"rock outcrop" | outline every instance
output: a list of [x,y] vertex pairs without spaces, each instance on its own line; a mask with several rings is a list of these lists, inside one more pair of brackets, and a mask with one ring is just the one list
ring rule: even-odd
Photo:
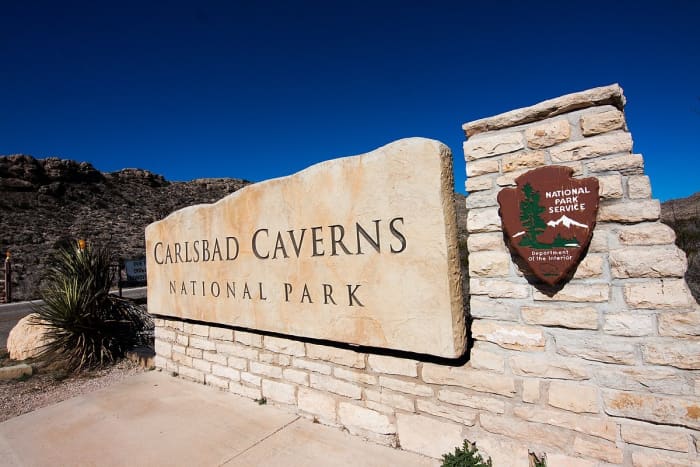
[[189,205],[216,201],[250,183],[244,180],[223,178],[194,180],[189,182],[169,182],[159,175],[140,169],[126,169],[111,173],[100,172],[88,163],[55,158],[37,159],[26,155],[0,156],[0,252],[11,251],[13,264],[13,301],[38,298],[43,273],[46,269],[50,255],[60,243],[82,238],[106,246],[112,251],[116,263],[119,258],[134,258],[144,256],[144,228],[150,223],[164,217],[173,211]]
[[38,315],[33,313],[21,319],[10,332],[7,341],[7,349],[12,360],[23,360],[37,356],[40,353],[47,341],[45,337],[46,327],[38,319]]
[[700,191],[688,197],[666,201],[661,206],[661,220],[676,232],[676,245],[685,252],[688,260],[688,267],[685,278],[692,293],[696,300],[700,302],[700,257],[698,253],[700,249]]

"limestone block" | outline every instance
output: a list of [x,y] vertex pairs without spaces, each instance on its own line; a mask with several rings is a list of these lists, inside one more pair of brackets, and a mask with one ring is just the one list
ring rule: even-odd
[[642,174],[644,167],[644,161],[642,155],[636,154],[624,154],[626,155],[611,156],[584,163],[586,170],[591,174],[606,172],[612,172],[616,171],[623,174],[629,175]]
[[510,154],[504,157],[502,162],[503,166],[503,172],[522,171],[520,170],[529,169],[545,165],[546,161],[544,151],[524,151],[513,154]]
[[[146,227],[146,252],[149,311],[156,314],[277,334],[455,358],[463,355],[466,344],[454,198],[453,160],[448,147],[434,140],[411,138],[395,142],[366,154],[323,162],[290,176],[248,185],[215,203],[186,207]],[[193,336],[208,337],[208,325],[191,325]]]
[[203,372],[186,366],[179,366],[179,375],[186,379],[187,379],[204,384],[205,382],[205,377]]
[[305,355],[305,347],[303,342],[288,339],[269,336],[265,336],[263,340],[264,348],[275,352],[298,357]]
[[215,342],[211,341],[206,338],[200,337],[190,336],[189,341],[189,346],[193,348],[210,351],[216,351],[216,346]]
[[610,415],[646,421],[659,424],[684,426],[696,430],[700,429],[700,403],[696,400],[686,399],[676,396],[664,396],[614,390],[602,390],[605,412]]
[[364,391],[366,400],[382,404],[396,409],[400,409],[409,412],[415,412],[415,406],[414,399],[410,396],[402,394],[383,388],[380,390],[365,389]]
[[642,175],[638,175],[629,177],[628,182],[628,196],[633,199],[640,198],[651,198],[651,186],[650,181],[648,176]]
[[623,450],[617,447],[615,443],[594,438],[586,438],[582,436],[576,436],[573,445],[573,449],[576,454],[594,458],[616,464],[621,464],[623,460]]
[[440,458],[443,454],[454,451],[454,447],[460,447],[463,441],[461,425],[450,422],[442,421],[423,415],[410,415],[398,413],[397,418],[397,428],[399,440],[402,449],[435,458]]
[[474,192],[478,191],[489,190],[493,188],[494,181],[493,177],[485,176],[478,177],[469,177],[466,181],[465,187],[468,192]]
[[485,433],[480,432],[484,434],[479,436],[475,443],[484,460],[490,458],[493,466],[524,467],[530,467],[530,463],[528,457],[529,451],[526,443],[516,441],[494,436],[490,436]]
[[499,173],[500,170],[499,165],[499,161],[496,159],[485,159],[483,160],[477,160],[468,162],[466,166],[467,170],[467,177],[476,177],[482,175],[486,175],[490,174]]
[[377,376],[365,373],[361,371],[356,371],[341,367],[336,367],[333,372],[333,375],[337,378],[355,383],[358,383],[370,385],[376,385],[378,381]]
[[278,379],[282,379],[282,368],[272,365],[264,363],[254,362],[250,362],[250,372],[260,375]]
[[642,247],[627,247],[610,251],[610,263],[612,275],[616,278],[677,277],[683,277],[687,268],[687,261],[685,253],[674,245],[653,247],[648,246]]
[[469,292],[473,295],[486,295],[492,298],[528,298],[530,294],[530,286],[525,283],[516,283],[509,279],[494,279],[477,277],[470,279],[470,287]]
[[557,306],[551,307],[540,306],[542,307],[524,306],[521,310],[523,321],[528,324],[563,327],[573,329],[598,329],[598,313],[596,309],[591,307],[561,307]]
[[700,336],[700,312],[690,312],[688,313],[663,313],[658,316],[658,326],[659,334],[663,336],[685,337]]
[[490,319],[517,321],[519,317],[518,311],[519,307],[519,303],[506,300],[488,298],[482,296],[472,295],[470,299],[470,313],[473,318]]
[[[164,327],[156,327],[154,330],[154,337],[161,340],[168,341],[176,341],[177,337],[175,331]],[[24,319],[32,315],[28,315],[27,317],[23,318]],[[34,315],[37,316],[39,315]]]
[[694,306],[695,302],[684,280],[682,279],[663,279],[661,280],[649,280],[645,282],[628,284],[624,285],[624,296],[627,303],[631,308],[648,309],[661,309],[688,308]]
[[522,400],[527,403],[535,403],[539,401],[540,395],[540,381],[536,379],[525,379],[522,381],[523,387],[522,396]]
[[175,340],[176,343],[183,346],[189,346],[189,336],[180,334],[177,334]]
[[332,369],[330,365],[323,363],[296,358],[294,358],[292,362],[293,367],[307,370],[326,375],[331,375]]
[[467,218],[467,228],[470,233],[491,232],[501,231],[501,222],[497,206],[484,208],[474,209],[469,210]]
[[508,172],[496,178],[496,183],[499,187],[512,186],[516,185],[515,179],[527,172],[529,170],[524,169]]
[[598,400],[598,387],[563,381],[551,381],[549,386],[548,399],[549,405],[566,410],[578,413],[599,413]]
[[555,337],[557,353],[566,356],[582,358],[588,360],[609,363],[632,365],[636,364],[637,360],[637,355],[635,345],[626,339],[613,337],[597,336],[593,335],[581,337],[577,337],[572,335],[566,335],[561,338]]
[[229,386],[229,380],[225,378],[218,377],[210,374],[205,374],[205,384],[219,388],[228,390]]
[[471,276],[492,277],[501,277],[508,276],[510,271],[511,258],[509,253],[497,251],[482,251],[469,254],[469,272]]
[[300,410],[318,416],[326,421],[334,422],[336,419],[336,402],[335,398],[325,393],[304,387],[299,387],[297,393],[298,406]]
[[618,429],[617,424],[609,419],[602,419],[597,416],[593,416],[582,414],[541,407],[523,406],[513,408],[513,413],[518,417],[528,421],[538,423],[556,426],[564,428],[588,435],[612,441],[616,441]]
[[192,366],[193,358],[181,353],[173,351],[172,354],[172,360],[176,363],[190,367]]
[[522,376],[538,377],[551,379],[582,380],[590,379],[589,371],[585,366],[570,358],[564,358],[556,356],[546,355],[534,355],[522,353],[511,356],[509,360],[510,367],[514,374]]
[[564,454],[556,453],[548,453],[546,458],[548,467],[598,467],[598,462],[580,458],[578,457],[572,457]]
[[471,367],[477,369],[490,370],[499,373],[503,373],[505,366],[505,359],[502,354],[491,352],[483,348],[483,342],[476,342],[471,352],[470,361]]
[[500,132],[471,138],[463,143],[463,149],[467,161],[473,161],[479,159],[510,153],[524,148],[525,146],[522,133],[518,132]]
[[416,402],[416,407],[418,411],[426,413],[454,421],[467,426],[472,426],[475,424],[478,413],[477,411],[464,408],[444,405],[427,400],[418,399]]
[[313,344],[306,344],[308,358],[315,359],[360,369],[365,368],[365,355],[351,350]]
[[610,288],[608,284],[591,284],[575,283],[569,282],[559,291],[551,297],[537,290],[533,291],[534,300],[539,301],[553,301],[576,302],[605,302],[609,300]]
[[649,391],[660,394],[673,394],[677,395],[686,394],[692,394],[693,388],[682,379],[677,372],[669,368],[639,367],[624,367],[607,365],[595,370],[595,376],[600,386],[609,388],[642,392]]
[[246,372],[241,372],[240,376],[240,380],[253,386],[261,386],[262,382],[262,378],[259,376]]
[[234,341],[233,340],[233,330],[214,326],[209,328],[209,338],[219,340],[230,342]]
[[364,407],[345,402],[340,402],[338,406],[338,421],[348,428],[358,428],[380,434],[392,434],[396,433],[396,427],[386,415]]
[[612,175],[600,176],[596,178],[599,180],[599,193],[601,198],[606,199],[618,199],[623,197],[622,176],[618,174]]
[[228,366],[228,359],[226,356],[213,352],[203,352],[202,358],[209,362],[216,363],[224,366]]
[[513,378],[491,372],[463,367],[453,367],[440,365],[429,363],[424,363],[422,369],[422,378],[424,382],[436,384],[458,386],[476,391],[497,394],[509,397],[513,397],[516,391]]
[[418,368],[418,362],[414,360],[378,355],[369,355],[368,360],[369,367],[373,372],[396,375],[402,375],[412,377],[417,377],[418,375],[417,366]]
[[488,413],[480,413],[480,422],[483,429],[491,433],[502,435],[511,438],[523,440],[529,442],[536,439],[538,445],[546,445],[555,447],[561,450],[565,450],[570,446],[573,441],[573,432],[553,426],[527,422],[520,419],[502,415],[495,415]]
[[480,192],[471,193],[467,195],[466,200],[466,205],[467,209],[482,208],[497,205],[497,201],[495,193],[488,191],[478,191]]
[[214,363],[211,367],[211,373],[217,376],[223,377],[233,381],[240,381],[240,371],[229,367],[223,366]]
[[[48,327],[40,322],[38,314],[32,313],[19,320],[15,326],[11,329],[7,338],[7,349],[12,360],[23,360],[35,357],[39,355],[44,345],[48,344],[48,340],[45,336]],[[161,344],[162,355],[169,356],[169,351]]]
[[648,222],[632,225],[625,225],[617,227],[617,238],[622,245],[669,245],[675,243],[675,232],[668,226],[659,222]]
[[[154,348],[157,355],[162,356],[166,358],[170,358],[172,350],[172,345],[168,342],[156,338],[154,342]],[[10,354],[12,359],[17,359],[12,356],[14,354]]]
[[501,414],[505,412],[505,402],[501,400],[491,397],[480,396],[469,393],[460,392],[447,389],[441,389],[438,393],[438,400],[453,404],[468,407],[479,410],[484,410],[492,413]]
[[209,337],[210,326],[206,325],[196,324],[184,323],[184,329],[186,333],[202,337]]
[[297,400],[296,397],[296,388],[294,385],[280,382],[272,381],[264,379],[262,382],[262,392],[263,396],[273,401],[286,404],[295,405]]
[[608,222],[635,223],[647,221],[655,221],[659,219],[660,213],[660,205],[658,200],[632,200],[628,201],[605,202],[601,202],[597,218],[598,222]]
[[203,371],[205,373],[209,373],[211,370],[212,364],[209,362],[205,360],[197,358],[196,358],[194,359],[193,360],[193,368]]
[[571,134],[571,129],[568,120],[564,119],[557,119],[533,126],[526,129],[525,134],[527,142],[527,146],[532,149],[538,149],[550,147],[568,140]]
[[667,428],[651,424],[638,422],[629,422],[621,424],[621,436],[624,441],[630,443],[647,447],[657,448],[682,452],[687,452],[689,446],[686,431],[672,428]]
[[481,340],[491,342],[505,348],[515,350],[538,351],[543,351],[546,343],[544,333],[539,328],[489,320],[477,319],[472,324],[472,335],[475,340]]
[[379,384],[381,387],[391,389],[399,392],[417,395],[420,396],[429,397],[433,395],[433,389],[428,386],[411,381],[407,381],[395,378],[392,378],[384,376],[379,376]]
[[245,345],[258,348],[262,348],[262,336],[261,335],[248,332],[240,331],[236,331],[235,336],[235,341]]
[[625,123],[624,114],[617,109],[611,108],[612,109],[601,112],[583,114],[580,119],[580,126],[583,136],[590,136],[611,131],[625,128]]
[[622,90],[618,84],[599,87],[558,97],[541,102],[535,105],[510,111],[499,115],[473,121],[463,125],[463,129],[468,137],[488,131],[492,131],[541,120],[581,109],[598,106],[612,105],[619,109],[624,108],[625,100]]
[[632,138],[630,133],[622,131],[618,131],[561,144],[549,149],[550,155],[553,163],[575,161],[585,159],[589,159],[612,154],[623,153],[630,153],[632,149]]
[[312,373],[310,375],[310,386],[313,388],[337,394],[353,399],[360,399],[362,394],[362,388],[356,384],[334,378],[329,376]]
[[700,370],[700,341],[696,340],[680,340],[676,341],[670,340],[666,340],[656,343],[644,343],[641,347],[644,362],[652,364],[671,366],[682,369],[695,370]]
[[229,385],[229,391],[240,396],[249,398],[250,399],[259,399],[261,396],[261,389],[244,385],[239,383],[231,382]]
[[227,364],[231,367],[240,370],[246,370],[248,367],[248,360],[243,358],[237,357],[227,357]]
[[598,278],[602,276],[603,272],[603,259],[602,255],[587,254],[576,268],[573,278],[575,279]]
[[194,348],[190,347],[186,348],[185,354],[196,359],[202,359],[203,355],[203,350]]
[[495,250],[506,251],[502,233],[498,232],[492,232],[488,233],[477,233],[469,235],[467,240],[468,248],[470,252]]
[[668,450],[645,449],[637,449],[632,452],[632,467],[697,467],[698,463],[697,459],[690,459],[685,455],[672,455]]
[[308,373],[302,371],[291,369],[283,369],[283,379],[303,386],[309,386],[309,378]]
[[607,333],[613,335],[635,337],[651,335],[654,331],[654,321],[652,316],[646,315],[642,315],[638,313],[631,313],[621,312],[623,313],[606,314],[603,329]]

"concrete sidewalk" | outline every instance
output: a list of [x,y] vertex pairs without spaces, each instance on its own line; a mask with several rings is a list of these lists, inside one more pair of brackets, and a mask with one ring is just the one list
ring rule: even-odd
[[260,406],[253,401],[209,387],[181,380],[160,372],[154,371],[135,376],[113,386],[81,396],[0,423],[0,463],[4,466],[262,466],[439,466],[436,460],[367,442],[334,428],[323,426],[271,406]]

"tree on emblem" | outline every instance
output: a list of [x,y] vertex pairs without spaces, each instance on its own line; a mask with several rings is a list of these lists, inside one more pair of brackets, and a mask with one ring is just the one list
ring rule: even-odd
[[537,240],[537,237],[544,232],[547,226],[541,216],[545,211],[545,207],[540,205],[540,196],[539,192],[535,191],[529,183],[526,183],[522,190],[526,198],[520,202],[520,221],[526,232],[520,242],[520,246],[528,246],[534,248],[541,248],[545,246]]

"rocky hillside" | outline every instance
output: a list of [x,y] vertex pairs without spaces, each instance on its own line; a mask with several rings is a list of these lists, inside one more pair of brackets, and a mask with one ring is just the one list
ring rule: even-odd
[[247,181],[235,179],[201,179],[188,182],[168,182],[161,176],[141,169],[126,169],[111,173],[102,173],[89,164],[55,158],[39,159],[24,155],[0,157],[0,252],[11,251],[13,263],[13,300],[37,298],[42,272],[53,249],[62,242],[83,238],[109,247],[116,258],[134,258],[144,256],[144,229],[149,223],[162,218],[174,210],[194,204],[213,202],[247,185]]
[[696,300],[700,302],[700,256],[698,252],[700,248],[700,191],[686,198],[671,200],[663,203],[661,211],[662,221],[674,229],[676,233],[676,245],[686,253],[688,260],[688,270],[686,274],[686,280]]

